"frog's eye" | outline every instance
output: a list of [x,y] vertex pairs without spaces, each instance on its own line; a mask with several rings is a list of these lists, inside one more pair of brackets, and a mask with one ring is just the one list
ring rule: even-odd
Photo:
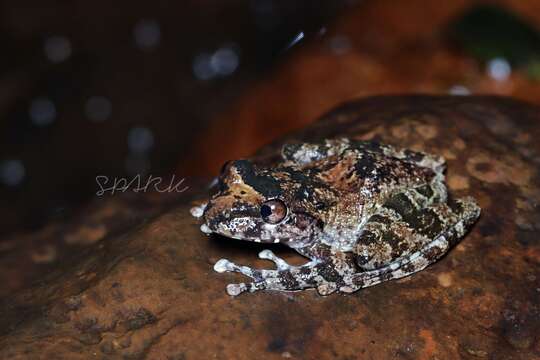
[[262,204],[260,212],[261,216],[265,222],[272,224],[276,224],[282,221],[286,216],[288,211],[287,207],[283,201],[276,199],[266,201],[266,202]]

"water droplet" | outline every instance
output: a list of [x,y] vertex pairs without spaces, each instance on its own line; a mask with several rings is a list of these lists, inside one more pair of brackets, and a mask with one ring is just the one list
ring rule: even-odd
[[151,130],[145,127],[135,127],[130,129],[128,133],[128,147],[131,152],[138,153],[144,153],[149,151],[153,147],[154,143],[154,138],[153,134]]
[[196,78],[200,80],[209,80],[218,76],[228,76],[235,72],[239,64],[239,57],[238,52],[233,44],[228,46],[224,46],[211,53],[204,52],[199,54],[194,58],[193,65],[193,72]]
[[21,183],[25,176],[25,168],[22,162],[18,160],[5,160],[0,165],[0,178],[2,182],[6,185],[11,186],[15,186]]
[[99,122],[107,120],[110,116],[112,111],[112,105],[110,101],[106,97],[100,96],[92,96],[86,101],[85,108],[85,114],[88,119],[92,121]]
[[37,126],[42,127],[49,125],[55,121],[56,115],[56,108],[53,102],[49,99],[44,97],[40,97],[33,100],[30,104],[29,111],[29,115],[33,124]]
[[213,54],[210,59],[210,65],[214,73],[224,76],[232,74],[238,67],[239,59],[237,52],[231,47],[222,47]]
[[489,76],[494,79],[498,81],[503,81],[508,79],[512,71],[511,66],[507,60],[503,58],[494,58],[487,63],[486,70]]
[[135,26],[133,32],[135,42],[138,47],[143,50],[149,50],[158,46],[160,42],[161,35],[161,31],[159,23],[155,20],[144,19],[146,20],[140,20]]
[[58,36],[51,36],[45,40],[44,47],[45,54],[49,61],[53,63],[59,63],[64,61],[68,59],[71,55],[72,51],[71,42],[66,37]]
[[208,80],[212,78],[216,75],[215,71],[211,64],[211,55],[207,53],[201,53],[195,57],[193,64],[193,71],[196,78],[200,80]]

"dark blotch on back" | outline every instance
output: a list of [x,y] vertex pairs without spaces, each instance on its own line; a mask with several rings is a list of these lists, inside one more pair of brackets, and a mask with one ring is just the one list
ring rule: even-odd
[[390,245],[392,249],[397,250],[399,245],[399,243],[401,240],[400,236],[390,229],[385,229],[382,233],[382,238],[383,242]]
[[389,225],[392,223],[392,219],[389,218],[385,216],[379,214],[375,214],[370,217],[369,220],[370,223],[374,222],[382,224]]
[[285,167],[274,170],[279,172],[287,173],[291,181],[301,185],[297,187],[293,197],[297,200],[301,201],[304,200],[314,203],[316,202],[315,195],[315,189],[323,188],[327,189],[329,188],[328,184],[322,182],[315,177],[313,173],[312,169],[307,170],[303,171],[296,170],[289,167]]
[[369,153],[366,153],[362,154],[360,159],[355,164],[355,170],[357,175],[361,178],[365,178],[372,177],[372,171],[376,169],[374,157],[370,154]]
[[257,174],[254,165],[250,161],[246,160],[236,160],[233,164],[242,178],[245,183],[253,188],[264,196],[268,198],[278,197],[282,194],[282,190],[280,186],[280,181],[276,179],[269,175],[263,174]]
[[419,209],[412,203],[408,197],[403,194],[399,194],[390,198],[385,204],[385,206],[392,209],[398,213],[406,223],[418,233],[433,238],[441,233],[443,225],[435,212],[429,208],[423,209]]
[[443,229],[443,224],[436,213],[430,209],[425,209],[419,213],[417,220],[418,225],[415,227],[418,232],[430,238],[434,238],[439,235],[440,235]]
[[374,244],[378,243],[379,236],[375,233],[370,231],[365,230],[361,235],[361,237],[362,243],[367,245]]
[[415,190],[422,195],[429,199],[434,195],[433,189],[432,189],[430,185],[424,185],[422,186],[415,189]]
[[416,209],[414,205],[406,195],[402,194],[398,194],[389,198],[384,205],[384,206],[393,210],[400,214],[405,221],[409,223],[409,220],[413,220],[411,217],[414,213]]

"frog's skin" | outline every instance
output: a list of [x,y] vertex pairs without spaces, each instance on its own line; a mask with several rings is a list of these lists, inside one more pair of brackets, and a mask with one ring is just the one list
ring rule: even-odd
[[[283,243],[311,260],[302,266],[291,266],[268,250],[261,251],[258,257],[275,262],[276,270],[262,270],[238,265],[226,259],[218,260],[214,267],[217,272],[238,272],[251,278],[253,282],[227,285],[227,292],[233,296],[246,291],[269,290],[292,291],[315,287],[322,296],[336,291],[348,293],[389,280],[403,277],[419,271],[440,258],[463,236],[480,215],[480,209],[471,197],[449,201],[444,180],[444,158],[372,142],[337,139],[316,143],[286,144],[282,150],[283,161],[272,168],[259,168],[247,160],[231,161],[225,165],[218,179],[219,190],[204,206],[192,210],[193,216],[202,216],[204,223],[200,228],[207,233],[216,233],[232,238],[263,243]],[[280,219],[273,214],[287,214],[276,224],[267,223],[261,213],[268,215],[268,207],[263,204],[270,200],[286,206],[285,212],[273,211],[271,220]]]

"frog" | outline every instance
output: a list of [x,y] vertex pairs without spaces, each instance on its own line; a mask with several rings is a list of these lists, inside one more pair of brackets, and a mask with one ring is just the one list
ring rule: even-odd
[[217,273],[234,272],[249,277],[250,281],[228,284],[225,291],[231,296],[263,290],[290,291],[313,289],[324,296],[336,293],[350,294],[360,289],[411,275],[424,269],[441,258],[465,236],[480,215],[480,208],[472,197],[454,198],[449,194],[445,183],[446,161],[442,156],[397,147],[379,142],[338,138],[311,142],[291,142],[282,146],[280,160],[271,166],[261,166],[246,158],[225,162],[217,179],[216,191],[205,203],[192,209],[192,215],[202,219],[201,230],[208,235],[217,234],[228,238],[266,244],[283,244],[308,259],[304,265],[291,265],[268,248],[258,254],[259,258],[273,262],[275,266],[271,269],[260,269],[238,264],[227,259],[220,259],[213,265]]

